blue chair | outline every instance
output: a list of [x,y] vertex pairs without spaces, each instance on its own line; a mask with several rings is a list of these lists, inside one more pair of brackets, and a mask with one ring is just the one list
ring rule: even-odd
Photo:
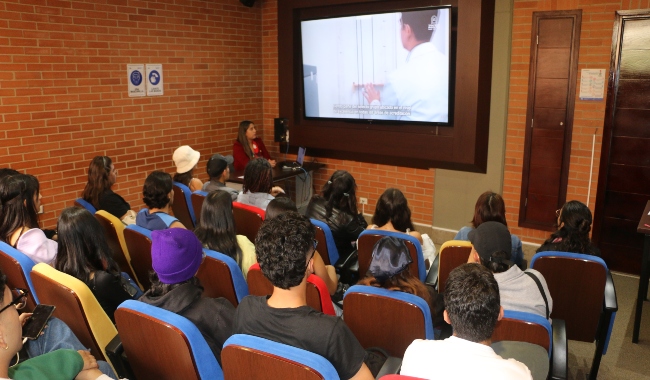
[[553,300],[553,309],[550,317],[562,319],[566,322],[567,339],[589,342],[596,342],[596,348],[589,375],[589,379],[596,379],[602,355],[606,354],[609,341],[618,307],[615,289],[611,274],[605,262],[599,257],[582,254],[552,251],[536,253],[531,261],[531,268],[538,270],[544,277]]
[[164,380],[169,379],[224,379],[222,370],[207,343],[196,326],[186,318],[174,313],[139,301],[127,300],[120,305],[115,313],[116,324],[119,328],[120,336],[125,354],[136,378]]
[[310,221],[316,228],[316,237],[315,237],[319,244],[317,249],[326,265],[335,265],[339,259],[339,254],[331,230],[327,224],[316,219],[311,218]]
[[31,292],[28,297],[27,307],[27,311],[31,311],[39,302],[35,292],[30,273],[35,263],[27,256],[6,243],[0,241],[0,267],[7,277],[7,285],[11,288],[20,288],[27,289]]
[[151,286],[149,279],[149,274],[152,270],[151,247],[151,231],[142,227],[133,224],[127,226],[124,230],[124,240],[130,255],[130,263],[139,282],[145,291],[149,289]]
[[[535,314],[524,312],[508,310],[504,310],[504,317],[497,324],[492,336],[492,343],[503,341],[512,341],[532,343],[542,347],[546,350],[549,362],[549,379],[567,379],[568,350],[567,347],[566,326],[564,320],[557,318],[553,319],[552,325],[546,318]],[[514,357],[514,359],[520,360],[522,358]]]
[[93,214],[95,214],[97,210],[96,209],[93,205],[82,198],[79,198],[74,201],[74,205],[78,207],[81,207],[86,209]]
[[174,197],[172,207],[175,217],[188,229],[193,230],[196,224],[196,220],[192,204],[191,195],[192,193],[188,187],[181,183],[177,182],[173,182]]
[[413,263],[410,266],[410,273],[417,277],[424,283],[426,279],[426,271],[421,244],[418,239],[410,235],[404,233],[387,231],[374,229],[366,229],[359,235],[357,249],[358,249],[359,277],[364,277],[369,267],[371,261],[374,244],[384,236],[389,236],[399,238],[405,240],[410,252]]
[[429,306],[424,299],[412,294],[370,286],[354,285],[348,289],[344,296],[344,306],[343,317],[346,323],[364,348],[380,347],[387,351],[390,356],[402,358],[407,347],[416,339],[434,339],[434,335],[431,311]]
[[240,268],[234,259],[222,253],[207,249],[204,249],[206,256],[196,275],[199,279],[201,284],[204,288],[203,296],[215,298],[222,297],[227,298],[235,307],[239,304],[243,298],[249,294],[248,286]]
[[262,338],[243,334],[235,334],[226,341],[222,352],[222,360],[225,379],[230,380],[264,378],[287,379],[315,379],[338,380],[339,376],[335,369],[329,361],[315,353]]

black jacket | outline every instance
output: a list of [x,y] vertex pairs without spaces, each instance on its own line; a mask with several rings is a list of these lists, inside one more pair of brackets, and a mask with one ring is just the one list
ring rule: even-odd
[[310,218],[314,218],[327,224],[330,228],[341,260],[347,258],[355,249],[354,245],[360,233],[367,227],[367,223],[361,214],[354,215],[349,213],[343,212],[333,207],[330,217],[326,219],[326,211],[327,201],[319,195],[312,198],[307,208],[306,215]]
[[194,323],[205,339],[217,360],[221,364],[221,352],[224,342],[231,336],[235,309],[231,303],[224,298],[202,298],[203,287],[190,283],[185,283],[175,288],[162,296],[152,297],[149,290],[140,298],[140,301],[156,306],[183,316]]

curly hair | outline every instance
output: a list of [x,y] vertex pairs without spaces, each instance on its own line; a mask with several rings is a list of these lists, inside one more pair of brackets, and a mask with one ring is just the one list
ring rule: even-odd
[[393,188],[388,188],[380,197],[376,205],[375,212],[372,218],[372,223],[380,227],[386,225],[389,221],[397,231],[406,232],[408,228],[412,231],[415,231],[411,218],[411,211],[404,195],[399,189]]
[[271,191],[273,182],[272,168],[270,163],[264,158],[254,158],[249,161],[245,168],[244,175],[243,192],[260,193],[268,193]]
[[590,254],[590,248],[591,242],[589,237],[589,233],[591,229],[592,220],[592,216],[591,212],[587,206],[578,200],[573,200],[566,203],[562,208],[559,220],[562,225],[556,232],[552,233],[550,238],[543,243],[548,244],[559,238],[562,240],[559,243],[559,249],[563,251],[577,253]]
[[181,183],[189,187],[191,181],[193,177],[193,173],[194,169],[190,169],[188,172],[182,173],[175,173],[173,177],[173,181]]
[[485,266],[475,263],[468,263],[460,266],[451,271],[445,286],[444,299],[445,305],[454,333],[457,337],[478,343],[491,339],[500,311],[500,299],[499,288],[493,274]]
[[194,232],[204,247],[224,254],[234,259],[241,268],[242,263],[242,252],[237,242],[235,223],[233,215],[232,200],[230,193],[222,190],[216,190],[209,193],[206,197],[203,203],[198,227]]
[[101,269],[117,277],[120,276],[120,268],[113,258],[102,227],[96,218],[86,209],[78,207],[68,207],[63,210],[57,224],[58,238],[58,249],[54,268],[70,275],[86,283],[90,280],[90,273]]
[[479,225],[485,222],[492,221],[498,222],[506,226],[507,226],[505,215],[506,211],[504,201],[501,195],[490,191],[487,191],[480,195],[476,203],[474,215],[471,223],[474,228],[478,228]]
[[283,289],[289,289],[300,284],[305,277],[309,257],[314,253],[313,244],[315,234],[313,226],[308,218],[296,212],[291,211],[264,222],[259,231],[255,240],[255,245],[258,262],[263,273],[271,282],[276,287]]
[[12,233],[21,227],[38,228],[38,217],[35,200],[38,199],[40,186],[38,180],[34,176],[26,174],[6,175],[0,182],[0,240],[9,243]]
[[153,171],[146,179],[143,188],[143,200],[149,209],[158,208],[164,208],[170,203],[170,199],[169,195],[173,187],[172,179],[171,175],[162,171]]
[[101,196],[105,191],[109,190],[114,183],[114,177],[110,176],[112,162],[111,158],[107,156],[95,156],[91,162],[88,171],[88,180],[81,196],[84,200],[92,204],[95,208],[99,209],[99,200]]
[[336,170],[323,187],[320,196],[327,201],[326,212],[326,218],[329,218],[332,214],[332,209],[336,208],[342,212],[354,215],[358,214],[357,208],[356,189],[357,188],[356,183],[352,175],[348,172],[344,170]]

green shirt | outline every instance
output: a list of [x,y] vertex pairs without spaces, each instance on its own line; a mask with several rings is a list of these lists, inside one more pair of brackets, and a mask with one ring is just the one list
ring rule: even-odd
[[60,349],[27,360],[9,369],[8,373],[10,378],[16,380],[31,380],[42,379],[53,380],[70,380],[75,378],[83,368],[83,360],[81,356],[77,351],[70,349]]

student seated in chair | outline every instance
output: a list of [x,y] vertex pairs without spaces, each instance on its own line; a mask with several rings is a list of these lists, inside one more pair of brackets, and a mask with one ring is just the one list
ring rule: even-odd
[[444,299],[446,308],[443,318],[453,327],[453,336],[444,340],[415,340],[406,350],[401,369],[401,375],[410,376],[426,379],[490,379],[499,380],[532,379],[529,369],[523,364],[513,359],[503,359],[490,347],[492,335],[496,324],[503,316],[503,309],[500,305],[499,287],[491,272],[483,265],[467,263],[453,270],[450,274],[445,287]]
[[306,305],[306,278],[313,272],[314,238],[314,228],[309,219],[295,212],[288,212],[265,222],[260,229],[256,241],[256,251],[261,270],[274,286],[272,296],[246,296],[236,310],[233,333],[253,335],[303,349],[321,355],[333,365],[341,379],[372,379],[372,375],[364,362],[365,351],[349,329],[340,318],[323,314]]
[[230,337],[235,307],[225,298],[214,298],[202,297],[203,288],[195,276],[203,260],[203,253],[201,243],[192,232],[184,229],[168,229],[152,232],[152,265],[154,272],[150,275],[151,287],[139,300],[143,302],[179,314],[194,323],[203,336],[218,362],[221,363],[221,352],[224,342]]
[[233,163],[233,156],[223,156],[219,154],[214,154],[209,160],[207,164],[207,173],[211,179],[203,185],[202,190],[208,192],[216,190],[222,190],[228,192],[231,196],[232,200],[235,201],[240,192],[240,191],[226,186],[226,182],[230,176],[230,167]]
[[160,230],[170,228],[185,228],[185,226],[177,219],[169,214],[173,198],[173,185],[171,175],[161,171],[153,171],[147,178],[143,187],[143,200],[148,208],[142,209],[137,215],[136,220],[136,224],[141,227],[151,230]]

